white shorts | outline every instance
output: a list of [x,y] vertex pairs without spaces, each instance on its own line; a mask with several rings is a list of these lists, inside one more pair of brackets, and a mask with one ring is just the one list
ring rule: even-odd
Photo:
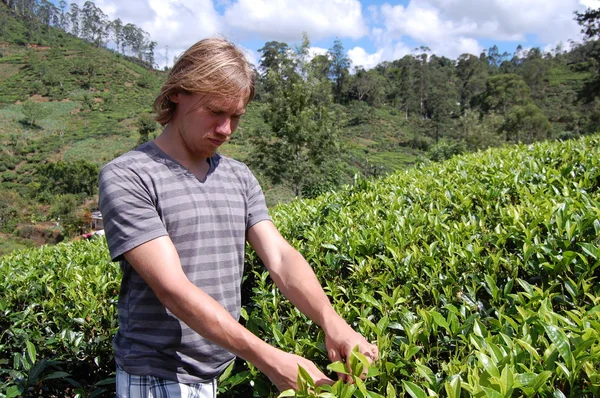
[[216,379],[203,383],[185,384],[152,376],[144,376],[132,375],[126,372],[117,365],[116,380],[116,388],[117,398],[215,398],[217,386]]

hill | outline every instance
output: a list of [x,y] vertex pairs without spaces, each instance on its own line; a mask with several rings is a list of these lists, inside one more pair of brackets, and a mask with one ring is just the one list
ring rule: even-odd
[[[133,26],[126,26],[132,35],[118,34],[116,21],[88,18],[85,13],[104,15],[91,1],[81,10],[77,26],[74,11],[66,14],[51,3],[39,0],[19,4],[6,0],[0,3],[0,200],[0,255],[16,248],[69,239],[89,230],[91,212],[95,207],[97,170],[111,159],[135,147],[139,141],[138,124],[148,120],[153,99],[167,72],[152,69],[153,43],[146,33]],[[310,197],[352,181],[355,175],[370,178],[413,166],[428,158],[439,161],[461,153],[514,143],[573,138],[600,130],[600,112],[593,88],[598,79],[594,40],[565,51],[559,48],[545,54],[539,49],[517,49],[514,54],[499,54],[496,47],[478,56],[464,54],[454,61],[423,50],[391,62],[383,62],[370,70],[352,70],[340,42],[325,55],[307,61],[324,90],[321,97],[335,100],[326,106],[335,121],[338,153],[331,157],[341,161],[303,174],[324,176],[323,181],[308,181],[308,189],[295,190],[268,174],[265,165],[252,169],[262,184],[269,206],[292,200],[296,191]],[[273,127],[263,121],[273,103],[273,94],[267,78],[276,58],[293,50],[285,43],[267,42],[258,66],[257,95],[232,140],[221,152],[251,164],[257,157],[257,138]],[[125,37],[130,37],[114,50],[107,49]]]
[[[386,396],[449,396],[565,396],[592,397],[600,395],[600,323],[598,279],[600,274],[600,135],[576,140],[493,149],[396,173],[376,181],[359,180],[353,185],[312,200],[298,200],[272,209],[272,217],[284,236],[303,254],[312,265],[337,311],[353,326],[380,347],[381,359],[367,380],[346,397],[364,397],[363,389]],[[4,377],[0,387],[17,394],[30,388],[29,394],[70,396],[111,391],[113,366],[110,338],[117,328],[115,309],[119,280],[119,265],[110,262],[104,238],[17,252],[0,259],[2,275],[0,309],[0,361]],[[243,286],[243,321],[249,329],[271,344],[327,365],[323,332],[298,312],[276,291],[253,251],[245,257],[251,271]],[[274,396],[273,386],[253,367],[239,360],[219,381],[222,396]]]
[[[58,228],[62,234],[56,234],[56,218],[69,219],[76,217],[52,208],[58,199],[54,195],[68,193],[46,188],[40,185],[61,185],[54,181],[41,179],[38,172],[40,165],[62,161],[70,163],[81,161],[100,167],[113,158],[135,147],[139,139],[136,124],[139,116],[150,112],[153,99],[165,76],[164,72],[153,70],[139,60],[102,47],[98,47],[67,32],[48,26],[32,28],[30,19],[15,16],[0,2],[0,20],[6,24],[0,32],[0,146],[0,220],[0,254],[41,241],[55,242],[43,237],[61,237],[65,232],[63,227]],[[263,124],[261,113],[264,105],[257,101],[250,105],[244,121],[230,145],[223,149],[224,154],[245,161],[249,152],[248,132],[260,128]],[[378,153],[379,138],[367,141],[349,136],[355,154],[353,164],[360,169],[366,158]],[[94,197],[80,195],[73,199],[76,209],[64,209],[77,215],[75,228],[80,229],[85,221],[85,212],[95,207]],[[290,192],[285,188],[265,184],[269,204],[290,200]],[[402,162],[391,163],[388,171],[415,160],[415,151],[407,150]]]

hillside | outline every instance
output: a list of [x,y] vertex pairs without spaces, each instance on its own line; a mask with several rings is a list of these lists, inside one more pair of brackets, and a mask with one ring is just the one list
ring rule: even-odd
[[[313,200],[298,200],[272,209],[272,217],[282,233],[312,264],[337,312],[380,348],[381,359],[363,387],[382,396],[425,396],[425,390],[440,397],[520,396],[593,397],[600,395],[600,323],[598,278],[600,273],[600,135],[583,139],[494,149],[396,173],[378,181],[359,180],[353,185]],[[0,271],[6,276],[0,284],[4,296],[0,302],[0,364],[5,368],[0,388],[15,392],[30,387],[33,394],[70,396],[111,391],[113,366],[110,338],[117,328],[115,309],[119,280],[119,265],[110,262],[104,238],[18,252],[0,259]],[[253,252],[246,257],[251,272],[244,284],[242,320],[248,328],[273,345],[314,359],[324,368],[327,362],[323,348],[323,332],[296,311],[276,290]],[[252,367],[240,361],[219,381],[222,396],[276,396],[270,383]],[[42,380],[55,371],[68,372],[80,387],[61,372],[54,379]],[[39,373],[27,380],[34,363],[44,363]],[[358,389],[346,397],[363,397]]]
[[[39,186],[45,182],[37,174],[39,165],[60,161],[71,162],[84,161],[100,167],[113,158],[135,147],[139,138],[136,123],[140,115],[151,111],[151,103],[166,73],[148,69],[138,60],[101,47],[97,47],[66,32],[48,26],[32,28],[31,21],[13,16],[4,4],[0,2],[0,19],[6,26],[0,31],[0,146],[0,213],[0,254],[22,246],[36,245],[44,241],[44,236],[58,236],[52,227],[59,216],[52,208],[57,193]],[[251,104],[242,124],[231,143],[222,150],[224,154],[245,161],[249,152],[248,133],[263,126],[261,102]],[[380,152],[381,143],[396,132],[396,128],[383,130],[381,136],[365,141],[351,135],[347,137],[355,154],[347,160],[357,171],[366,166],[366,159],[383,164],[386,160],[373,156]],[[286,188],[264,184],[269,204],[290,200],[290,193]],[[402,162],[387,165],[386,172],[415,161],[415,151],[400,148]],[[93,197],[77,198],[79,218],[95,206]],[[388,148],[383,156],[390,157]]]
[[[356,175],[369,178],[412,167],[428,159],[440,161],[461,153],[514,143],[554,139],[567,139],[596,132],[600,127],[600,111],[594,93],[585,92],[597,78],[594,42],[575,44],[569,52],[557,49],[547,54],[536,48],[527,51],[517,50],[513,56],[482,53],[479,57],[464,53],[456,61],[428,53],[415,53],[391,62],[384,62],[369,71],[358,69],[351,71],[342,47],[324,57],[316,57],[306,64],[321,74],[315,77],[325,89],[326,108],[332,115],[336,152],[333,164],[314,166],[306,176],[322,176],[322,180],[307,177],[306,191],[296,189],[268,174],[268,167],[251,164],[264,152],[256,153],[256,138],[273,129],[263,121],[275,98],[266,77],[270,68],[269,59],[291,52],[271,53],[272,49],[291,48],[286,43],[268,42],[258,66],[257,95],[232,140],[222,151],[225,155],[249,162],[262,185],[269,206],[292,200],[296,191],[308,196],[314,196],[352,181]],[[89,230],[91,212],[96,206],[95,184],[99,168],[109,160],[135,147],[139,141],[138,122],[148,119],[152,101],[167,72],[151,69],[153,55],[132,45],[117,51],[105,48],[116,36],[109,24],[102,27],[106,34],[104,39],[84,34],[67,22],[53,22],[38,15],[50,3],[36,0],[11,11],[0,1],[0,186],[0,255],[14,249],[73,238]],[[334,57],[346,67],[334,76],[328,68]],[[157,125],[149,138],[160,131]],[[148,46],[152,39],[143,37]]]

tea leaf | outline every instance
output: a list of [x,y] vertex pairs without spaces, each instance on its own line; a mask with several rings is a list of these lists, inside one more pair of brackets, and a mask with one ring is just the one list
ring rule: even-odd
[[407,392],[414,398],[426,398],[427,396],[425,392],[417,385],[416,384],[409,381],[402,381],[403,384],[406,391]]

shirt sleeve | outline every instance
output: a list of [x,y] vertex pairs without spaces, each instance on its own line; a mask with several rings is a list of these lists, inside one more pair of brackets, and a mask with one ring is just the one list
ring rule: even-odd
[[248,178],[248,183],[247,196],[248,200],[247,205],[247,221],[246,230],[250,229],[254,225],[260,221],[271,220],[266,204],[264,195],[259,183],[251,171],[247,168]]
[[168,234],[156,208],[155,202],[148,187],[140,176],[128,167],[114,164],[104,167],[100,173],[99,182],[99,205],[103,218],[105,233],[112,261],[120,261],[124,253],[142,244],[154,239]]

